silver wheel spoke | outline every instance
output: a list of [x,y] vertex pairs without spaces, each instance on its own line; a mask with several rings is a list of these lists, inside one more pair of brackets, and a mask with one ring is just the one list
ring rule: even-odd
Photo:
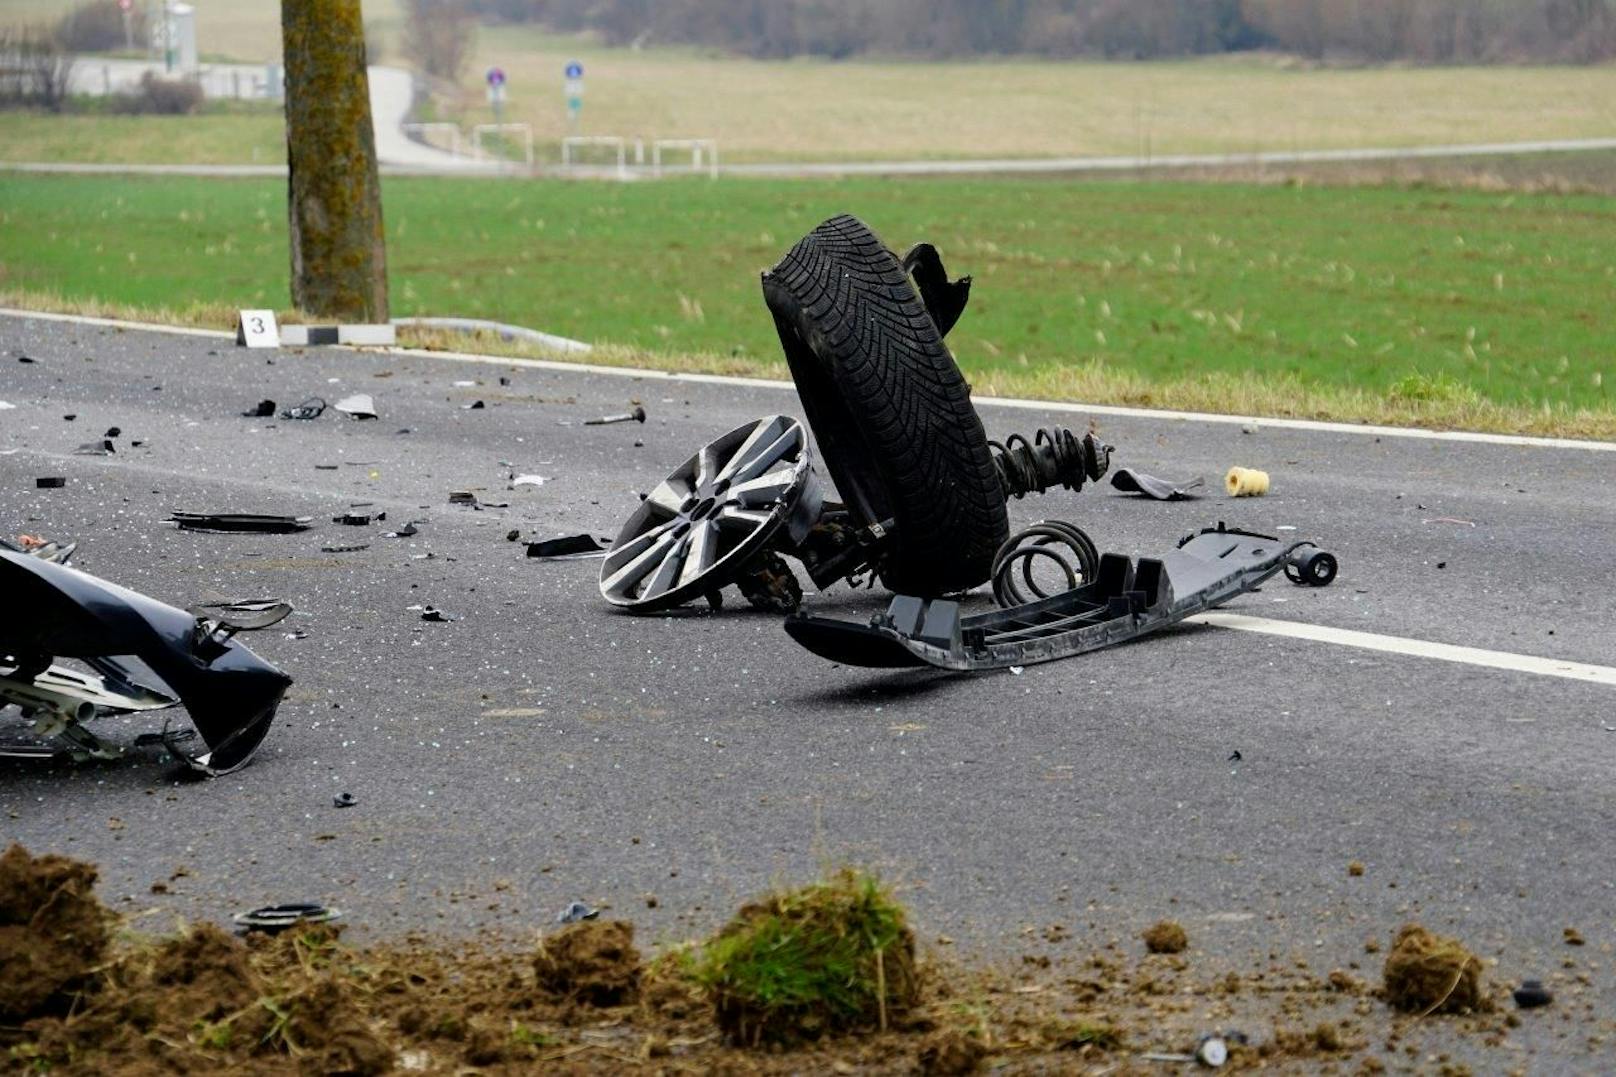
[[731,528],[748,529],[759,527],[773,519],[770,512],[738,508],[731,505],[721,509],[716,518],[720,526]]
[[[687,483],[676,477],[661,482],[647,497],[647,502],[668,515],[677,515],[691,492]],[[676,480],[681,486],[675,485]]]
[[795,484],[797,473],[794,468],[785,468],[732,486],[729,492],[732,499],[747,507],[759,507],[777,503]]
[[640,598],[649,598],[665,593],[673,586],[683,564],[690,546],[690,536],[687,532],[672,545],[640,592]]
[[780,434],[780,421],[759,422],[735,451],[721,472],[716,476],[717,480],[734,480],[736,470],[753,459],[760,449],[778,438]]
[[603,581],[603,589],[613,593],[620,593],[642,580],[653,568],[666,559],[667,554],[679,544],[679,537],[665,527],[656,532],[648,532],[635,540],[633,545],[643,544],[620,568],[612,569],[611,565],[605,566],[610,573]]
[[718,457],[716,448],[712,443],[701,449],[698,456],[698,463],[694,486],[699,496],[709,490],[716,480],[718,469]]
[[744,483],[763,474],[801,446],[799,428],[789,428],[750,459],[733,468],[730,477],[732,484]]
[[717,524],[710,519],[696,525],[693,531],[689,553],[686,557],[678,582],[682,586],[693,581],[702,573],[706,572],[717,561],[719,554],[719,536]]

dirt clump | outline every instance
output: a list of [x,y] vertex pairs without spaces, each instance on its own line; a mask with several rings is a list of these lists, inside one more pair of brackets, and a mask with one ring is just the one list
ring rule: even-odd
[[979,1070],[987,1054],[987,1049],[979,1037],[961,1029],[951,1028],[936,1031],[921,1041],[916,1060],[920,1073],[926,1077],[964,1077]]
[[599,1008],[631,1004],[637,997],[641,975],[641,957],[633,942],[634,926],[624,920],[595,920],[575,923],[542,940],[533,961],[537,984],[547,992]]
[[1183,927],[1175,921],[1163,920],[1153,925],[1140,934],[1148,950],[1152,954],[1179,954],[1188,948],[1188,937]]
[[167,1012],[183,1015],[190,1021],[217,1021],[248,1007],[264,994],[263,985],[250,964],[248,950],[238,941],[210,922],[193,926],[187,933],[161,942],[153,956],[149,972],[150,983],[161,990]]
[[1396,934],[1384,968],[1384,991],[1387,1002],[1397,1010],[1424,1014],[1437,1012],[1453,1013],[1486,1009],[1488,1001],[1482,991],[1482,962],[1456,939],[1437,935],[1420,925],[1411,923],[1403,926]]
[[48,1009],[67,993],[82,985],[103,957],[108,945],[110,915],[92,892],[98,874],[94,866],[52,854],[35,857],[15,842],[0,857],[0,1022],[18,1023]]

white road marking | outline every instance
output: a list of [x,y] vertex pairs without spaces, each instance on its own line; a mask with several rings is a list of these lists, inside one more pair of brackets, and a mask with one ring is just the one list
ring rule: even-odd
[[[1445,431],[1324,421],[1219,414],[1000,397],[975,396],[972,401],[979,407],[1190,422],[1396,438],[1600,452],[1616,452],[1616,442],[1461,431]],[[579,372],[627,378],[796,391],[791,381],[748,378],[740,376],[674,372],[589,363],[402,348],[366,348],[365,352],[488,365],[521,367],[558,372]],[[144,323],[114,319],[0,308],[0,316],[72,323],[234,340],[234,332]]]
[[1185,622],[1423,658],[1580,681],[1616,687],[1616,667],[1598,665],[1425,641],[1421,640],[1234,613],[1210,612],[1187,618]]

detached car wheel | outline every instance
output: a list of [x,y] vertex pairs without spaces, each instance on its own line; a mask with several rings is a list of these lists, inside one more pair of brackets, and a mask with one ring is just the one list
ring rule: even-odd
[[896,256],[859,219],[843,215],[825,222],[797,244],[761,281],[809,423],[842,498],[859,524],[891,526],[894,540],[878,568],[882,583],[894,592],[929,597],[963,590],[989,580],[995,552],[1009,534],[1004,494],[982,424],[971,403],[968,388],[935,323]]

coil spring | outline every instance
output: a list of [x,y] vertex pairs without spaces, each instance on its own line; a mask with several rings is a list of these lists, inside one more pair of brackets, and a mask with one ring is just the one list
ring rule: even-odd
[[1001,607],[1007,608],[1049,597],[1033,577],[1034,562],[1040,558],[1053,562],[1064,575],[1068,591],[1095,580],[1099,558],[1098,552],[1092,540],[1078,526],[1062,521],[1046,521],[1031,526],[1013,534],[1000,546],[994,557],[991,576],[995,599]]
[[1049,487],[1059,485],[1072,490],[1080,490],[1086,480],[1097,480],[1107,472],[1112,447],[1099,441],[1090,433],[1080,438],[1066,427],[1039,428],[1031,441],[1019,433],[1010,435],[1004,442],[989,441],[1005,496],[1019,499],[1029,493],[1044,493]]

